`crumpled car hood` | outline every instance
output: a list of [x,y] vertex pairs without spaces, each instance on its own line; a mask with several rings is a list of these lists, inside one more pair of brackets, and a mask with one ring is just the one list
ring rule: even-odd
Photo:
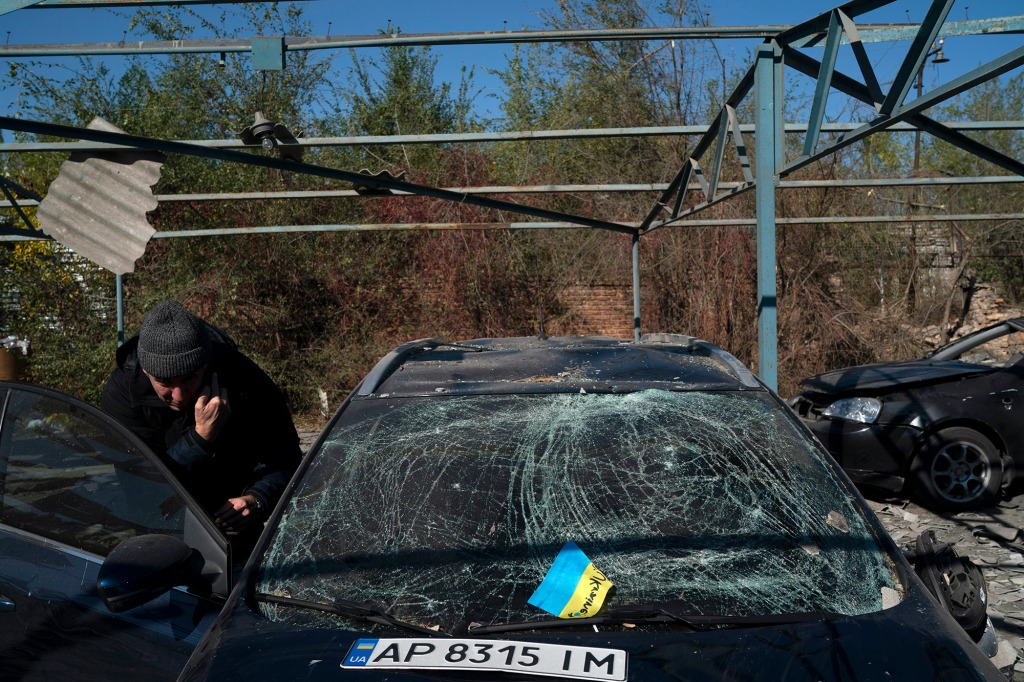
[[968,376],[989,373],[997,368],[951,361],[912,360],[903,362],[881,363],[840,369],[813,376],[803,380],[800,385],[804,390],[825,394],[837,394],[850,393],[865,394],[931,383],[937,383],[959,379]]

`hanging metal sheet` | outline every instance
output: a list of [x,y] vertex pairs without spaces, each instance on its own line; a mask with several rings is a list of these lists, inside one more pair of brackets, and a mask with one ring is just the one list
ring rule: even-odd
[[[37,215],[41,230],[76,253],[117,274],[133,273],[136,260],[143,255],[148,242],[155,232],[146,218],[146,213],[157,208],[158,202],[151,189],[159,179],[164,156],[159,152],[142,150],[74,153],[64,164],[39,207]],[[88,125],[89,129],[120,133],[125,132],[97,117]]]

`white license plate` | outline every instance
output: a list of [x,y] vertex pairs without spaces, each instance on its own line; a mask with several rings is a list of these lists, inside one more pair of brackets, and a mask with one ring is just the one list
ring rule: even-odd
[[626,679],[627,653],[622,650],[502,640],[424,638],[363,638],[354,643],[341,665],[344,669],[452,669],[514,672],[559,677],[620,682]]

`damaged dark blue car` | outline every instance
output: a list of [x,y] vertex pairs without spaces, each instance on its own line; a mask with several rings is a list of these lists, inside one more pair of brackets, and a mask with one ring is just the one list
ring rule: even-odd
[[[966,579],[951,596],[971,615],[940,605],[942,584],[967,575],[948,550],[942,562],[915,555],[918,571],[927,563],[941,594],[933,596],[840,469],[781,400],[733,357],[710,344],[682,336],[648,335],[636,343],[610,339],[485,339],[455,343],[431,339],[405,344],[383,359],[341,407],[297,472],[224,609],[189,661],[180,680],[534,680],[548,678],[615,681],[772,679],[811,680],[1004,679],[960,624],[970,615],[975,636],[985,627],[983,586]],[[172,537],[151,536],[144,547],[129,545],[102,573],[124,605],[149,599],[160,584],[204,589],[199,551]],[[935,558],[945,549],[924,542],[919,553]]]

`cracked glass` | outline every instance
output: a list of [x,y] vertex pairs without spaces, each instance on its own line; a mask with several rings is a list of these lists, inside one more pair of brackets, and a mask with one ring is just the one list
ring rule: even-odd
[[[883,590],[900,590],[891,562],[857,506],[819,454],[777,402],[761,391],[675,392],[652,390],[628,394],[481,395],[353,400],[317,454],[288,503],[261,566],[257,588],[260,592],[330,604],[337,599],[371,603],[415,624],[451,632],[467,625],[550,618],[528,602],[566,541],[573,540],[615,585],[608,604],[670,604],[675,612],[706,615],[752,615],[827,612],[854,615],[881,610]],[[315,625],[342,625],[346,618],[261,603],[268,618]]]

